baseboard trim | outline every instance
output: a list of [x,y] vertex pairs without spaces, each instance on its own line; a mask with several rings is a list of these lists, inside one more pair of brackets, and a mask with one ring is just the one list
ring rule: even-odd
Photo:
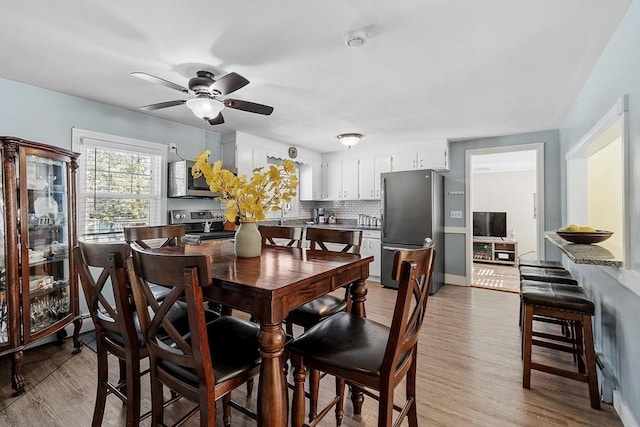
[[620,419],[622,423],[626,427],[640,427],[640,425],[638,421],[629,407],[622,398],[618,390],[613,390],[613,404],[614,408]]
[[449,284],[459,286],[469,286],[467,282],[467,280],[466,276],[453,275],[449,274],[445,274],[445,276],[444,280],[445,284]]

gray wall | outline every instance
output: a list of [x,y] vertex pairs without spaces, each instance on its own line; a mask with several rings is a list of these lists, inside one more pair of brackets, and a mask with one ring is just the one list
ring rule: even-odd
[[[453,195],[449,192],[465,192],[466,177],[465,172],[465,160],[466,150],[510,146],[535,143],[544,143],[545,217],[545,230],[552,230],[561,226],[560,152],[558,132],[554,130],[546,131],[478,139],[450,143],[450,171],[442,173],[445,177],[445,213],[454,210],[465,212],[465,194]],[[466,248],[464,236],[459,234],[445,234],[445,273],[453,275],[466,276]],[[452,227],[465,227],[465,218],[453,219],[445,214],[445,226]],[[560,259],[560,252],[546,242],[546,259]]]
[[[631,219],[631,230],[627,237],[631,243],[631,255],[634,270],[640,273],[640,1],[634,1],[604,51],[578,96],[560,129],[560,139],[563,159],[567,151],[571,149],[624,94],[629,95],[630,196],[626,213]],[[581,278],[582,283],[589,291],[596,305],[595,328],[596,346],[611,366],[619,382],[618,389],[620,400],[613,402],[625,425],[640,425],[640,330],[640,297],[618,282],[616,270],[599,267],[571,264],[572,271]],[[563,202],[562,217],[566,219],[566,173],[563,162]]]

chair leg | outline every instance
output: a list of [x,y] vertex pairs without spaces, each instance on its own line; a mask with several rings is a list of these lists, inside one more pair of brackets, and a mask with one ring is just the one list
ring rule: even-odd
[[[118,385],[121,392],[126,396],[127,394],[127,389],[126,385],[127,379],[127,366],[126,361],[122,359],[118,359],[119,367],[119,376]],[[126,405],[126,402],[123,402],[123,405]]]
[[161,382],[155,377],[155,374],[152,369],[151,376],[151,389],[152,411],[152,419],[151,426],[157,426],[164,425],[164,411],[163,386]]
[[139,356],[137,353],[132,355],[126,364],[126,379],[127,407],[127,411],[126,415],[127,419],[126,423],[127,427],[138,427],[140,414],[140,396],[141,392],[140,377],[140,365]]
[[246,385],[247,399],[251,398],[254,387],[254,378],[249,378],[251,379],[247,380]]
[[345,383],[344,379],[336,377],[336,395],[338,396],[338,400],[336,404],[335,412],[336,416],[336,425],[339,426],[341,425],[344,417],[344,397]]
[[[230,404],[231,398],[231,394],[229,393],[222,397],[223,413],[223,423],[225,427],[230,427],[231,425],[231,408]],[[215,426],[215,422],[211,424]],[[215,414],[213,418],[215,421]]]
[[381,384],[381,388],[379,398],[378,427],[388,427],[393,425],[393,389],[389,390],[389,386],[386,384]]
[[598,388],[597,380],[595,356],[593,340],[592,321],[590,315],[583,315],[583,319],[582,323],[584,328],[584,345],[588,379],[589,391],[591,403],[591,407],[595,409],[600,409],[600,398]]
[[581,374],[586,374],[585,362],[581,356],[585,354],[584,350],[583,339],[583,323],[579,321],[574,321],[575,327],[574,347],[576,351],[578,370]]
[[409,427],[418,427],[417,411],[416,392],[416,382],[417,360],[417,354],[414,350],[413,360],[412,364],[410,368],[407,373],[406,382],[406,400],[412,399],[412,402],[407,414]]
[[108,359],[106,350],[101,349],[101,346],[98,342],[97,349],[98,373],[96,395],[96,399],[92,422],[92,427],[101,427],[106,403],[107,391],[106,383],[108,382]]
[[523,370],[523,388],[529,389],[530,387],[531,368],[532,350],[532,337],[533,333],[532,329],[533,319],[533,305],[527,304],[524,309],[525,313],[524,318],[524,346],[523,353],[524,351]]
[[319,370],[313,369],[309,369],[309,389],[310,399],[309,421],[316,417],[317,413],[320,378],[321,375]]
[[305,402],[305,393],[304,388],[306,373],[303,363],[303,360],[301,356],[297,354],[292,354],[291,356],[292,364],[294,368],[294,390],[292,408],[292,427],[299,427],[304,424]]

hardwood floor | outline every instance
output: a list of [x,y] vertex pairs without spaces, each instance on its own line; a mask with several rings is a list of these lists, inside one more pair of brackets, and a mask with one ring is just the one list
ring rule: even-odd
[[519,285],[520,281],[518,268],[515,266],[475,262],[474,261],[473,266],[472,286],[476,287],[508,292],[519,293]]
[[[520,334],[518,326],[518,295],[505,292],[490,292],[484,289],[451,286],[446,285],[428,300],[426,317],[419,344],[418,399],[418,413],[420,426],[621,426],[612,406],[604,404],[601,411],[590,409],[587,384],[534,371],[530,391],[522,388],[522,365],[520,357]],[[27,381],[27,394],[16,398],[11,397],[8,357],[0,360],[0,426],[36,426],[85,427],[90,425],[95,397],[96,355],[87,347],[79,355],[71,356],[71,341],[61,347],[51,344],[26,352],[24,370]],[[396,291],[383,288],[373,282],[368,285],[367,316],[388,324]],[[346,405],[343,425],[350,427],[376,426],[377,409],[373,400],[368,398],[365,402],[362,420],[353,419],[350,402]],[[115,397],[108,397],[103,426],[124,426],[124,407]],[[256,426],[255,422],[233,410],[233,426]],[[192,406],[184,402],[166,410],[166,420],[177,419],[176,413]],[[148,381],[146,376],[143,380],[143,411],[149,408]],[[242,386],[232,396],[242,404],[246,399],[246,389]],[[333,392],[333,379],[325,378],[322,382],[323,392]],[[331,413],[323,421],[322,426],[336,425]],[[189,427],[198,425],[197,417],[186,422]],[[559,363],[571,365],[571,358],[563,358]],[[546,354],[534,353],[534,358],[547,358]],[[400,385],[396,390],[400,397],[404,389]],[[255,408],[255,393],[249,404]],[[111,359],[114,374],[116,362]],[[218,426],[222,423],[219,410]],[[150,425],[147,419],[142,425]]]

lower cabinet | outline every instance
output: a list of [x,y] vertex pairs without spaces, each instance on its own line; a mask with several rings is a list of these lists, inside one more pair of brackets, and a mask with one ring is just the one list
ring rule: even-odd
[[373,280],[380,280],[381,270],[381,232],[378,230],[364,230],[361,251],[362,256],[372,256],[375,258],[369,267],[369,278]]

